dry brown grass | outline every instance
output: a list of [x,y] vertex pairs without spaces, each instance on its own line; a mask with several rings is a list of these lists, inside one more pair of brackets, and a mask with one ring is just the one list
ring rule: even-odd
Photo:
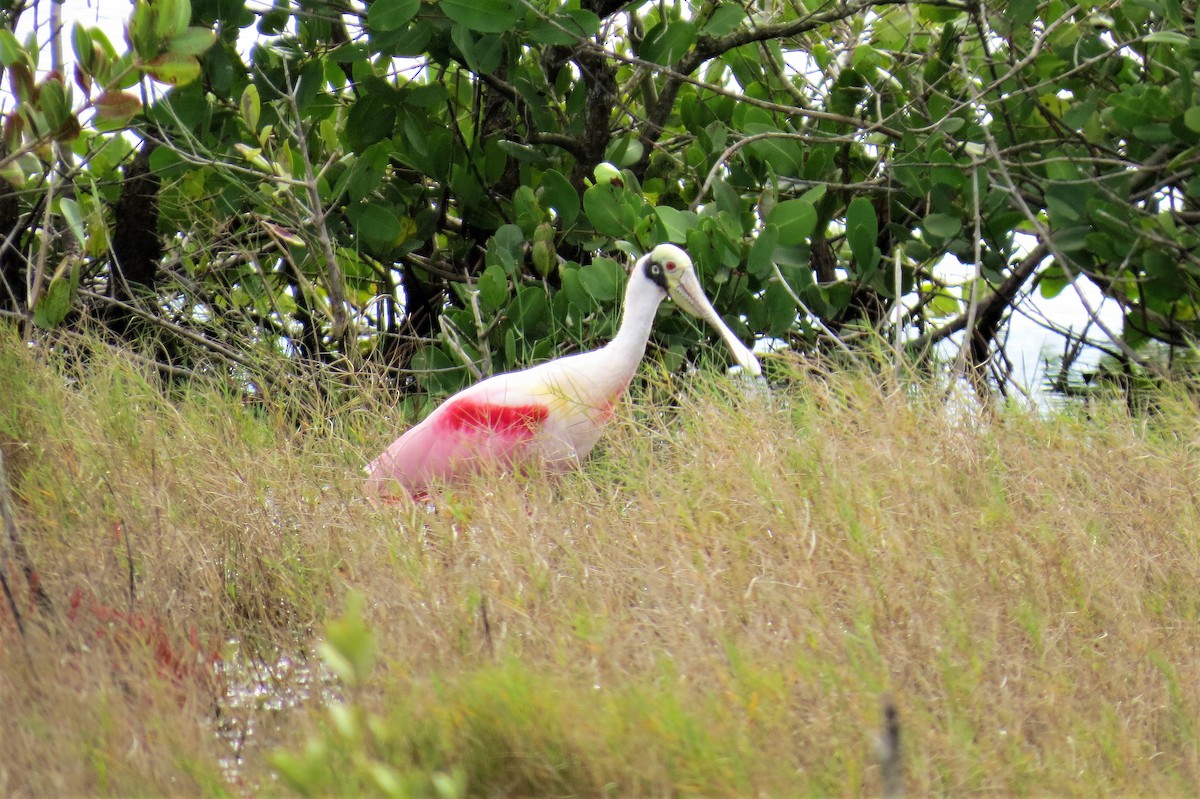
[[71,386],[9,344],[0,348],[0,380],[18,372],[39,385],[1,389],[0,438],[9,457],[21,528],[56,608],[23,643],[5,621],[0,659],[0,704],[21,734],[0,736],[0,793],[181,794],[221,794],[211,680],[163,675],[152,643],[96,644],[59,612],[73,589],[83,586],[106,605],[126,608],[128,539],[137,571],[137,610],[159,620],[176,649],[237,636],[258,651],[302,651],[348,589],[362,595],[379,654],[377,670],[346,698],[373,720],[367,742],[339,736],[319,702],[260,714],[260,724],[284,724],[249,749],[241,774],[264,794],[282,790],[267,777],[266,749],[277,744],[299,753],[306,737],[327,747],[321,758],[347,796],[375,786],[360,768],[364,758],[390,764],[421,796],[432,773],[459,771],[472,795],[876,795],[879,773],[870,745],[885,694],[900,708],[909,795],[1188,795],[1200,781],[1200,517],[1196,501],[1198,412],[1188,400],[1164,396],[1157,415],[1133,419],[1115,402],[1043,419],[1015,409],[986,418],[947,408],[929,386],[898,390],[869,375],[791,373],[792,385],[766,403],[735,397],[718,379],[657,388],[656,396],[680,396],[679,404],[631,405],[586,470],[556,482],[484,481],[447,497],[435,514],[418,508],[372,509],[359,500],[357,467],[395,433],[370,395],[340,407],[322,427],[296,432],[278,415],[213,391],[162,400],[159,387],[119,364],[97,364]]

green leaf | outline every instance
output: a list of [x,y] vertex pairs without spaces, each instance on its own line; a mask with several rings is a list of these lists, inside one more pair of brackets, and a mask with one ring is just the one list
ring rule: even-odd
[[48,79],[42,83],[40,98],[41,106],[48,125],[51,131],[57,131],[62,127],[70,113],[64,86],[58,79]]
[[1039,292],[1043,298],[1052,299],[1062,292],[1070,283],[1066,278],[1063,270],[1055,261],[1044,268],[1039,277]]
[[403,234],[403,228],[397,216],[389,207],[376,203],[361,203],[347,207],[347,214],[358,235],[372,248],[382,250],[389,249],[401,241]]
[[1177,31],[1168,30],[1153,32],[1145,36],[1143,40],[1147,43],[1156,44],[1163,44],[1184,47],[1188,45],[1190,40],[1187,36]]
[[582,268],[579,272],[580,284],[590,297],[599,302],[611,302],[617,298],[624,271],[618,262],[609,258],[599,257],[594,260],[590,266]]
[[754,240],[750,248],[747,259],[747,269],[751,275],[761,280],[767,280],[774,272],[774,252],[778,242],[779,230],[774,224],[767,224]]
[[277,1],[275,6],[261,14],[257,28],[257,32],[265,36],[273,36],[284,30],[290,17],[287,7]]
[[400,57],[414,57],[425,53],[437,29],[434,22],[428,19],[417,18],[415,22],[408,27],[393,32],[388,36],[385,51],[389,54]]
[[145,71],[155,80],[174,86],[183,86],[196,80],[201,75],[201,68],[198,60],[193,56],[189,56],[168,52],[155,58],[145,67]]
[[[755,157],[762,160],[777,174],[795,176],[803,174],[804,153],[799,144],[793,139],[785,138],[790,133],[780,130],[773,125],[747,121],[744,126],[744,132],[749,135],[771,134],[766,138],[757,140],[746,147]],[[809,153],[809,165],[819,166],[821,150],[815,150]]]
[[277,751],[270,754],[270,762],[283,783],[302,796],[316,796],[315,786],[324,785],[324,762],[315,757],[304,757],[284,751]]
[[924,304],[925,314],[929,317],[939,319],[946,319],[955,316],[961,311],[962,301],[944,288],[936,285],[930,281],[925,281],[921,283],[922,296],[930,297]]
[[350,685],[359,685],[369,674],[374,664],[376,645],[375,639],[366,626],[362,613],[364,601],[360,594],[352,593],[347,597],[346,608],[342,616],[327,623],[325,633],[325,641],[321,647],[322,657],[341,679]]
[[1063,183],[1051,183],[1045,190],[1046,208],[1053,223],[1060,224],[1067,222],[1074,222],[1083,218],[1087,208],[1087,201],[1092,192],[1091,186],[1081,183]]
[[737,3],[729,2],[719,3],[707,21],[703,23],[701,33],[715,37],[722,37],[734,31],[747,17],[747,11]]
[[34,312],[33,319],[35,325],[48,329],[57,327],[66,317],[70,310],[75,294],[75,288],[69,276],[65,275],[57,275],[52,279],[42,295],[38,299]]
[[541,181],[541,206],[554,209],[564,227],[568,227],[573,224],[578,217],[580,210],[580,198],[574,186],[559,172],[552,168],[543,173]]
[[1188,128],[1194,132],[1200,132],[1200,106],[1192,106],[1184,113],[1183,117],[1184,123]]
[[801,199],[795,199],[778,203],[767,216],[766,224],[775,226],[778,231],[778,244],[785,246],[801,245],[816,230],[817,214],[813,204]]
[[744,217],[742,199],[740,193],[725,180],[716,180],[712,186],[713,196],[718,210],[727,214],[741,225]]
[[513,320],[513,326],[518,329],[526,341],[542,338],[545,333],[546,323],[549,316],[549,305],[545,290],[539,285],[524,285],[519,288],[513,300],[509,305],[508,312]]
[[644,145],[638,140],[631,136],[615,138],[607,147],[605,153],[605,161],[614,164],[618,167],[628,167],[637,163],[642,157],[644,153]]
[[152,7],[153,33],[158,41],[172,38],[184,31],[190,22],[192,12],[190,0],[157,0]]
[[655,207],[654,211],[665,232],[668,241],[678,244],[684,244],[687,240],[687,233],[696,225],[697,219],[695,212],[683,211],[667,206]]
[[368,8],[367,24],[370,30],[378,32],[396,30],[407,24],[416,14],[420,7],[420,0],[374,0]]
[[489,34],[481,36],[477,41],[471,32],[464,25],[455,25],[451,32],[451,38],[462,54],[470,70],[476,74],[485,75],[494,73],[498,67],[503,53],[503,40],[498,36]]
[[848,239],[853,257],[861,272],[873,267],[875,247],[878,236],[878,225],[874,208],[870,200],[864,197],[856,197],[848,206],[846,218]]
[[552,17],[540,21],[531,27],[529,35],[536,43],[544,45],[570,45],[594,35],[599,31],[601,23],[599,18],[594,12],[584,9],[562,9]]
[[588,219],[597,232],[618,239],[625,239],[632,236],[637,220],[637,215],[624,201],[625,190],[611,183],[592,185],[584,194],[583,208]]
[[557,253],[553,241],[546,241],[540,240],[534,242],[531,249],[531,256],[535,269],[539,276],[546,278],[553,272],[558,263]]
[[86,247],[87,243],[84,225],[78,203],[73,199],[64,197],[59,200],[60,210],[72,233],[80,245]]
[[682,20],[665,23],[661,22],[652,27],[646,34],[637,50],[637,55],[645,60],[664,65],[678,61],[695,42],[696,28],[694,23]]
[[410,367],[417,376],[423,388],[427,391],[445,393],[453,391],[460,387],[466,375],[466,370],[460,362],[454,361],[438,346],[425,346],[413,356]]
[[12,32],[5,28],[0,28],[0,61],[5,66],[12,66],[16,64],[25,64],[29,60],[27,55]]
[[800,198],[814,205],[815,206],[825,195],[828,188],[824,185],[817,185],[805,192]]
[[492,264],[485,269],[476,282],[476,286],[483,310],[493,312],[501,309],[507,301],[509,284],[505,271],[499,264]]
[[561,269],[560,274],[562,285],[561,291],[566,295],[569,304],[576,312],[588,312],[594,308],[594,303],[590,301],[590,296],[582,286],[580,280],[582,269],[572,262]]
[[[92,102],[98,116],[103,119],[123,121],[139,111],[142,106],[140,98],[128,92],[118,91],[106,91]],[[170,148],[158,148],[155,152],[165,151]]]
[[522,162],[540,165],[549,163],[550,159],[537,147],[505,139],[496,140],[496,146],[504,153]]
[[385,174],[392,147],[389,141],[381,141],[365,149],[338,181],[331,196],[339,197],[344,189],[347,199],[355,203],[364,199],[378,188]]
[[438,6],[448,18],[472,30],[483,33],[503,33],[514,29],[517,22],[517,14],[509,0],[441,0]]
[[779,337],[787,331],[795,324],[797,307],[788,289],[777,281],[773,281],[768,284],[762,300],[766,310],[768,323],[766,333],[770,336]]
[[248,83],[242,93],[239,105],[240,112],[248,128],[252,131],[257,132],[260,115],[260,96],[257,86],[253,83]]
[[397,104],[390,92],[377,90],[361,95],[351,108],[346,120],[345,133],[348,143],[354,151],[360,152],[369,146],[383,140],[391,135],[396,126]]
[[22,168],[18,159],[13,159],[0,166],[0,178],[7,181],[15,188],[21,188],[25,185],[26,179],[25,172]]
[[72,28],[72,45],[76,60],[86,74],[91,74],[95,66],[95,54],[91,37],[88,31],[77,21]]
[[405,779],[401,777],[400,773],[388,765],[377,762],[368,763],[367,769],[374,783],[385,797],[405,797],[410,796]]
[[951,239],[961,230],[962,223],[960,218],[944,214],[934,214],[926,215],[921,226],[929,233],[942,239]]
[[1151,124],[1137,125],[1132,128],[1132,132],[1135,137],[1144,141],[1155,144],[1165,144],[1175,140],[1175,136],[1169,124],[1164,123],[1149,123]]
[[510,367],[516,364],[516,333],[514,328],[509,327],[505,333],[504,344],[504,353],[506,362]]
[[167,50],[175,55],[184,56],[192,56],[199,55],[205,52],[216,42],[217,36],[215,31],[209,28],[197,27],[189,27],[181,33],[170,39],[167,44]]
[[516,276],[518,272],[522,261],[526,237],[524,231],[518,226],[514,224],[506,224],[498,228],[492,236],[488,239],[485,258],[488,264],[498,264],[509,274]]
[[1036,13],[1038,4],[1037,0],[1010,0],[1004,10],[1004,14],[1010,30],[1015,30],[1027,26],[1030,21]]
[[1086,240],[1091,231],[1091,227],[1087,225],[1077,225],[1055,230],[1053,234],[1053,239],[1059,250],[1066,252],[1079,252],[1086,249]]
[[539,206],[534,191],[528,185],[521,185],[513,194],[513,211],[516,224],[522,232],[522,240],[520,246],[524,247],[524,237],[532,238],[536,229],[546,216]]

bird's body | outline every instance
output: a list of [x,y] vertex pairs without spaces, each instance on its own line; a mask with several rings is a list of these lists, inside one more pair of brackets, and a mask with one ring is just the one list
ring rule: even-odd
[[601,349],[559,358],[524,370],[492,376],[455,394],[403,435],[368,466],[368,494],[390,500],[401,495],[400,489],[415,497],[425,496],[432,483],[453,481],[491,468],[509,469],[523,461],[538,461],[551,472],[577,467],[591,451],[643,357],[658,306],[669,293],[685,309],[716,326],[743,367],[758,375],[759,363],[722,322],[703,295],[687,254],[673,245],[661,245],[634,265],[627,287],[621,325],[615,338]]

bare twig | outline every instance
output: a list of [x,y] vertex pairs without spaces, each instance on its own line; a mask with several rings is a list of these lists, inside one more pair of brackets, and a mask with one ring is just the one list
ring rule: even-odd
[[488,610],[487,596],[481,593],[480,597],[479,610],[484,637],[487,647],[489,656],[494,658],[495,652],[492,631]]
[[[1048,247],[1076,294],[1082,306],[1096,325],[1122,352],[1131,362],[1142,366],[1161,378],[1165,379],[1169,376],[1155,363],[1139,355],[1100,318],[1099,314],[1076,281],[1076,272],[1069,259],[1056,244],[1049,228],[1040,216],[1032,210],[1020,191],[1007,166],[999,154],[999,147],[988,125],[982,125],[980,129],[985,140],[985,146],[992,157],[1003,188],[1007,191],[1019,210],[1035,231],[1041,243]],[[985,106],[984,100],[971,81],[971,74],[964,56],[960,53],[959,66],[965,78],[965,84],[981,107]]]
[[458,357],[462,364],[469,370],[476,382],[485,376],[473,359],[469,356],[462,345],[459,332],[452,322],[444,315],[438,317],[439,325],[443,334],[443,340],[453,351]]
[[255,370],[255,364],[251,359],[222,344],[135,306],[86,289],[79,289],[80,295],[99,303],[114,305],[148,322],[195,344],[231,362],[251,370]]
[[[979,199],[979,164],[975,161],[970,172],[972,185],[973,251],[974,268],[967,311],[966,328],[968,332],[959,350],[953,371],[957,374],[964,369],[969,361],[976,376],[983,363],[981,349],[984,342],[977,343],[979,331],[975,328],[979,304],[979,287],[982,281],[982,264],[981,213]],[[982,382],[978,381],[978,387],[982,388]]]
[[899,380],[903,364],[903,351],[904,307],[902,295],[902,258],[901,249],[897,247],[893,251],[893,273],[895,301],[895,317],[893,335],[893,345],[894,367],[896,379]]
[[727,161],[739,150],[758,141],[775,138],[793,140],[810,140],[814,137],[807,134],[791,133],[780,131],[767,131],[742,138],[725,149],[716,160],[708,173],[704,182],[697,193],[689,208],[694,212],[698,209],[709,190]]
[[353,336],[352,317],[348,314],[344,279],[327,226],[327,211],[321,200],[317,179],[314,173],[302,116],[296,95],[296,84],[281,94],[290,106],[296,125],[294,136],[305,171],[303,184],[308,197],[308,213],[327,272],[327,286],[331,308],[333,326],[331,337],[340,344],[343,356],[348,357],[356,350],[345,345]]
[[819,316],[812,312],[806,304],[792,288],[783,275],[777,264],[772,261],[772,267],[776,280],[784,289],[793,301],[827,339],[853,359],[857,360],[856,355],[845,342],[830,329]]
[[39,608],[49,611],[50,605],[49,598],[41,584],[40,577],[32,564],[32,560],[18,532],[12,506],[11,497],[3,451],[0,449],[0,521],[3,527],[3,542],[0,542],[0,573],[4,580],[3,588],[19,628],[21,624],[17,602],[7,579],[10,561],[15,562],[21,569],[26,579],[27,585]]
[[42,223],[42,234],[36,258],[34,270],[27,281],[26,294],[27,299],[25,335],[27,339],[32,337],[34,312],[41,295],[46,278],[46,266],[54,234],[53,202],[58,182],[58,171],[56,166],[51,166],[47,180]]
[[12,512],[3,452],[0,449],[0,522],[3,526],[3,540],[0,544],[0,583],[19,632],[24,635],[25,631],[21,613],[8,580],[9,566],[13,554],[10,549],[15,551],[18,541],[16,527]]
[[470,305],[476,328],[477,345],[481,356],[482,364],[482,374],[488,376],[494,374],[494,367],[492,362],[491,351],[487,338],[491,327],[484,323],[479,302],[479,292],[477,288],[472,287],[468,291]]
[[883,727],[876,740],[876,753],[880,761],[883,799],[900,799],[903,795],[903,767],[901,745],[901,731],[898,713],[894,700],[890,697],[885,697],[883,704]]
[[[124,520],[118,512],[116,525],[122,539],[126,551],[127,567],[128,610],[132,615],[136,602],[136,589],[134,560],[129,532],[126,528]],[[102,475],[102,480],[114,504],[116,510],[119,502],[115,491],[106,475]]]
[[[1043,243],[1039,243],[1018,265],[1014,267],[1007,278],[985,299],[981,301],[977,310],[977,315],[1001,314],[1012,301],[1025,283],[1049,253],[1048,247]],[[973,324],[968,310],[944,325],[917,338],[910,345],[920,350],[933,345]]]

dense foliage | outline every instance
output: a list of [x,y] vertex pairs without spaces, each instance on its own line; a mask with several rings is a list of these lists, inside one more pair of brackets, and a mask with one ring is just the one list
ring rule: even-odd
[[[627,255],[668,239],[688,247],[718,308],[746,340],[771,339],[791,348],[851,348],[869,330],[902,337],[916,350],[970,327],[969,363],[1004,374],[997,344],[1005,315],[1037,285],[1044,295],[1090,280],[1126,310],[1114,353],[1125,365],[1151,364],[1146,342],[1188,350],[1198,334],[1200,97],[1193,83],[1200,57],[1194,2],[890,2],[878,0],[763,2],[619,2],[608,0],[279,1],[265,10],[237,0],[138,0],[122,50],[93,28],[67,24],[49,38],[53,73],[38,75],[39,47],[0,30],[0,55],[8,81],[0,205],[0,312],[46,329],[98,323],[170,369],[254,369],[256,347],[349,367],[372,361],[392,369],[406,388],[449,390],[475,377],[592,344],[612,334]],[[659,356],[672,368],[694,357],[702,332],[672,316],[656,332]],[[933,271],[949,255],[974,268],[975,279],[951,286]]]

